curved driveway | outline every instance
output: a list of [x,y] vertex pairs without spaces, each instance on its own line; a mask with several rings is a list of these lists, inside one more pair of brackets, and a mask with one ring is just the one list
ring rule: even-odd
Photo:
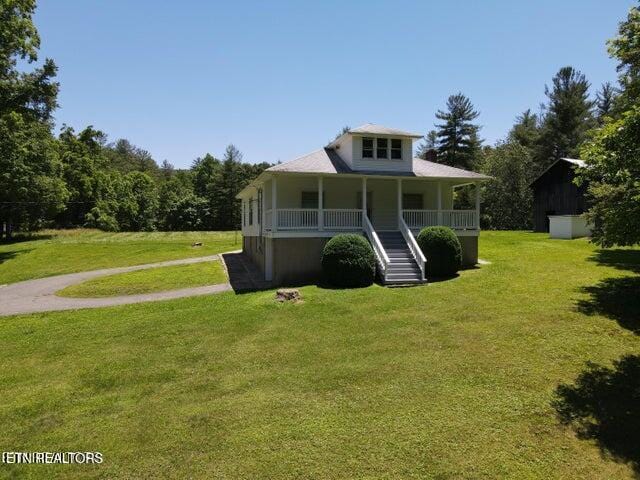
[[218,260],[220,255],[190,258],[141,265],[104,269],[61,275],[26,281],[0,286],[0,316],[4,316],[40,312],[92,308],[171,299],[192,296],[218,293],[230,290],[231,286],[227,283],[153,293],[100,298],[69,298],[55,296],[56,292],[68,286],[83,282],[97,277],[151,268],[176,265],[189,264]]

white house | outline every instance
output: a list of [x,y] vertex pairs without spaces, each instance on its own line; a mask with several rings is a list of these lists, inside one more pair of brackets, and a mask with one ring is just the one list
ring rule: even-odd
[[[424,281],[424,258],[415,241],[415,236],[424,226],[443,225],[453,228],[462,243],[464,265],[472,265],[477,262],[480,204],[479,183],[491,178],[474,172],[447,166],[413,157],[413,142],[422,135],[366,123],[343,134],[325,147],[296,159],[268,168],[238,194],[242,207],[243,250],[258,266],[267,280],[278,284],[291,283],[317,278],[321,273],[321,255],[324,244],[333,236],[344,232],[361,233],[368,238],[375,252],[378,270],[384,283],[415,283]],[[476,189],[475,210],[453,210],[454,190],[459,186],[474,184]]]

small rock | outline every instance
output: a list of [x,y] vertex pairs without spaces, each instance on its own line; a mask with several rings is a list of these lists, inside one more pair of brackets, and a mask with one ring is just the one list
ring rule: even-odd
[[298,289],[278,289],[276,293],[276,300],[280,302],[290,301],[293,302],[298,302],[302,300],[302,295]]
[[193,244],[192,242],[192,247],[199,247],[203,245],[203,243],[201,242],[194,242]]

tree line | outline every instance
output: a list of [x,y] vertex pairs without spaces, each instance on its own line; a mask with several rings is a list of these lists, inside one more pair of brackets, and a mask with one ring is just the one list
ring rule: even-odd
[[[176,170],[166,160],[159,166],[148,152],[123,139],[109,143],[106,135],[90,126],[79,132],[65,126],[54,136],[52,115],[57,106],[56,64],[50,58],[28,73],[17,69],[18,60],[37,65],[40,38],[32,20],[36,0],[0,0],[0,181],[0,236],[11,236],[13,230],[31,231],[46,225],[62,227],[84,226],[110,230],[225,230],[238,228],[240,211],[234,195],[269,164],[245,164],[237,147],[229,145],[220,160],[207,153],[186,170]],[[618,35],[608,42],[609,54],[618,61],[618,85],[605,83],[594,93],[584,73],[570,66],[562,67],[544,88],[545,100],[538,110],[524,109],[504,138],[492,145],[485,145],[480,135],[479,112],[462,92],[448,97],[445,108],[437,111],[435,128],[427,133],[417,152],[419,157],[457,167],[476,170],[494,177],[483,186],[481,220],[484,229],[530,229],[532,225],[532,195],[530,183],[553,162],[562,157],[583,158],[589,167],[581,171],[578,181],[587,182],[590,207],[588,217],[594,226],[593,239],[601,245],[628,245],[640,242],[640,73],[638,42],[640,35],[640,10],[634,6],[619,26]],[[473,206],[470,188],[460,188],[455,197],[456,208]]]
[[[427,133],[417,152],[419,157],[456,167],[478,171],[495,178],[483,187],[482,224],[485,229],[528,229],[532,227],[532,194],[529,184],[552,163],[562,157],[580,157],[580,147],[593,129],[604,122],[605,117],[611,113],[615,91],[610,84],[604,84],[593,99],[589,93],[590,85],[584,74],[570,66],[560,69],[545,90],[546,101],[541,105],[538,114],[529,109],[518,115],[508,134],[494,145],[484,145],[479,135],[482,126],[475,121],[481,115],[475,108],[470,99],[461,93],[448,97],[446,109],[437,111],[436,118],[440,121],[434,130]],[[472,204],[468,190],[462,189],[457,193],[456,204],[462,208]]]
[[253,178],[270,165],[265,163],[254,165],[243,163],[241,154],[235,146],[229,145],[220,160],[208,153],[194,161],[190,169],[177,170],[166,160],[159,166],[149,152],[132,144],[124,138],[110,143],[104,133],[89,126],[79,132],[64,125],[58,135],[54,135],[52,116],[58,105],[57,98],[60,86],[55,80],[57,68],[53,60],[48,59],[29,72],[18,71],[18,59],[37,66],[40,38],[32,19],[36,6],[35,0],[0,0],[0,137],[0,237],[11,237],[14,231],[32,231],[44,226],[65,227],[86,226],[112,231],[167,230],[227,230],[239,228],[239,205],[234,196]]
[[[594,93],[584,73],[570,66],[562,67],[544,89],[546,99],[537,112],[528,109],[518,115],[508,134],[494,145],[484,145],[479,135],[482,126],[476,121],[480,115],[468,97],[460,93],[448,97],[445,110],[438,110],[436,128],[427,133],[417,152],[419,157],[457,167],[476,170],[495,178],[483,186],[481,220],[484,229],[530,229],[532,225],[532,192],[530,185],[543,171],[559,158],[567,157],[584,159],[588,166],[579,172],[578,183],[587,182],[590,207],[588,216],[592,225],[594,241],[602,245],[631,245],[640,242],[640,77],[640,57],[638,46],[640,35],[640,10],[634,6],[619,26],[618,35],[608,42],[609,54],[618,61],[618,86],[606,82]],[[456,194],[457,207],[470,207],[472,203],[469,190],[463,188]]]

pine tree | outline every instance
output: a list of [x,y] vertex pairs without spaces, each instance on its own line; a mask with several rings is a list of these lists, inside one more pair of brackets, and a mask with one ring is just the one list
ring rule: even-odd
[[437,154],[436,150],[437,142],[437,132],[434,130],[430,130],[424,138],[422,143],[418,147],[416,153],[417,157],[425,160],[430,158],[435,159]]
[[235,198],[242,186],[241,169],[242,153],[232,144],[227,146],[223,159],[221,168],[214,182],[211,186],[210,195],[212,202],[213,213],[217,229],[222,230],[230,230],[237,229],[240,225],[240,202]]
[[461,168],[471,169],[477,161],[481,143],[477,135],[480,127],[472,122],[479,116],[470,100],[462,92],[449,97],[447,101],[447,111],[437,110],[436,117],[444,122],[436,125],[437,129],[437,158],[438,162]]
[[608,51],[610,56],[618,60],[617,70],[619,73],[619,81],[621,93],[616,100],[614,109],[618,114],[629,109],[634,105],[640,104],[640,9],[637,5],[630,9],[626,20],[619,24],[618,35],[608,42]]
[[538,142],[540,134],[540,129],[538,116],[532,113],[529,108],[520,115],[516,117],[516,121],[509,133],[508,140],[516,142],[526,148],[533,149]]
[[616,90],[610,82],[605,82],[601,87],[601,88],[596,94],[595,106],[596,108],[596,114],[599,124],[604,124],[604,117],[611,115],[616,95]]
[[596,125],[592,111],[594,102],[589,99],[589,83],[586,79],[585,75],[571,67],[567,66],[560,69],[553,79],[551,88],[545,86],[545,94],[549,100],[545,107],[546,113],[543,120],[536,156],[539,171],[543,170],[554,161],[563,157],[577,157],[579,153],[579,146],[586,138],[587,132]]

